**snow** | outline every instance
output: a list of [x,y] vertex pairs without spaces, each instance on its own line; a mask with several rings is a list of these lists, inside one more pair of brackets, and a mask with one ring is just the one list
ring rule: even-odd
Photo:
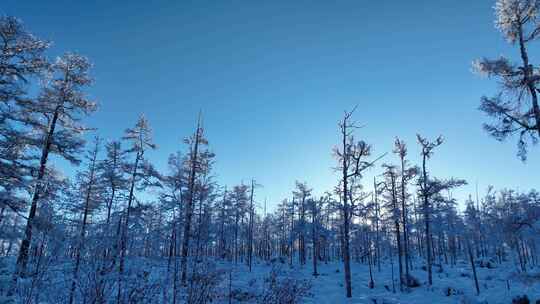
[[[420,304],[443,303],[487,303],[492,304],[503,303],[510,304],[516,296],[527,295],[533,304],[540,299],[540,269],[525,275],[517,274],[514,267],[508,263],[493,269],[477,267],[481,292],[480,296],[476,296],[470,265],[464,262],[459,262],[454,268],[444,264],[443,272],[437,271],[438,267],[434,267],[434,284],[431,288],[426,285],[427,273],[420,269],[414,269],[411,274],[422,282],[422,286],[410,289],[400,293],[396,275],[396,292],[392,293],[392,285],[390,264],[382,266],[381,273],[374,269],[375,289],[368,289],[369,275],[369,270],[367,265],[352,263],[353,298],[349,299],[345,298],[344,277],[341,263],[334,262],[326,264],[319,264],[320,276],[312,277],[312,269],[309,264],[303,267],[296,265],[291,269],[287,264],[281,266],[288,274],[300,279],[308,279],[312,285],[310,297],[305,298],[302,303],[311,304],[368,303],[372,304],[389,303],[415,303]],[[243,289],[248,290],[254,286],[254,280],[260,281],[271,269],[271,265],[264,263],[254,265],[252,273],[248,273],[248,268],[244,265],[238,264],[233,274],[233,289]],[[447,296],[448,288],[452,288],[452,294]],[[508,290],[507,279],[510,289]]]

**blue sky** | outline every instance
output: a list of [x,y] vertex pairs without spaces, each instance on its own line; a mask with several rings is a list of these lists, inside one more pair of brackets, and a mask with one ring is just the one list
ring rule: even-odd
[[[203,110],[205,127],[213,151],[217,154],[215,172],[219,182],[230,186],[254,178],[265,186],[258,191],[259,202],[267,198],[270,206],[289,196],[296,180],[306,181],[319,193],[331,189],[338,179],[331,170],[335,163],[330,151],[338,139],[337,123],[344,110],[359,105],[354,119],[366,126],[356,134],[373,145],[374,154],[390,152],[396,135],[409,143],[411,162],[419,163],[415,134],[419,133],[432,137],[442,133],[447,142],[438,149],[430,164],[432,174],[441,177],[453,176],[467,179],[471,184],[453,194],[461,200],[474,193],[477,180],[481,192],[489,185],[527,189],[537,186],[540,163],[539,147],[532,147],[527,164],[517,160],[515,139],[502,144],[487,136],[480,126],[487,119],[477,109],[481,95],[493,95],[497,88],[496,82],[471,74],[471,60],[484,56],[493,57],[504,54],[516,59],[516,50],[506,44],[493,25],[493,1],[101,1],[32,1],[6,0],[0,9],[0,13],[17,16],[37,35],[54,41],[51,56],[72,50],[88,56],[95,65],[93,73],[96,82],[88,93],[100,103],[100,110],[86,121],[88,125],[98,127],[100,135],[110,139],[120,137],[124,129],[133,125],[139,114],[144,113],[151,123],[159,149],[149,155],[158,168],[165,170],[167,155],[184,148],[180,140],[193,131],[198,111]],[[367,185],[371,185],[371,175],[381,173],[377,167],[366,176]],[[395,162],[396,158],[390,154],[384,161]]]

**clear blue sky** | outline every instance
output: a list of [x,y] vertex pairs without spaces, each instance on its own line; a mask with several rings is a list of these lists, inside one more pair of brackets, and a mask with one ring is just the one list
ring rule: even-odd
[[[4,0],[0,13],[21,17],[31,31],[54,42],[51,55],[73,50],[88,56],[95,65],[93,72],[96,82],[89,92],[100,104],[100,109],[86,124],[99,128],[99,133],[107,138],[116,138],[143,113],[150,119],[159,149],[150,156],[159,169],[164,169],[168,154],[184,148],[180,140],[193,131],[198,111],[204,111],[204,122],[211,145],[217,156],[215,171],[221,183],[230,185],[255,178],[264,186],[258,193],[259,202],[267,198],[271,205],[289,195],[296,179],[307,181],[319,193],[330,189],[337,182],[331,168],[334,164],[330,150],[338,138],[337,122],[345,109],[358,105],[355,119],[366,126],[357,135],[373,144],[375,154],[391,151],[394,137],[399,135],[409,143],[411,161],[419,162],[415,139],[416,132],[431,136],[444,134],[446,141],[430,162],[432,174],[442,177],[454,176],[467,179],[471,184],[454,194],[461,199],[473,192],[477,180],[482,193],[488,184],[526,189],[536,187],[540,170],[540,147],[532,148],[527,164],[517,160],[515,140],[500,143],[488,137],[481,127],[486,118],[477,109],[481,94],[495,94],[496,82],[471,74],[471,60],[482,56],[493,57],[503,54],[516,58],[516,51],[506,44],[493,25],[493,1],[102,1],[36,1]],[[395,161],[395,156],[388,156],[385,162]]]

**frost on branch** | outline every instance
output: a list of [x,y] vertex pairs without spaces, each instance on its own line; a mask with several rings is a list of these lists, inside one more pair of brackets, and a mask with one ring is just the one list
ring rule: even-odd
[[500,30],[508,42],[514,43],[520,39],[520,32],[524,31],[527,24],[531,27],[528,34],[524,33],[523,39],[527,40],[531,40],[535,38],[537,34],[537,27],[538,11],[540,7],[540,1],[534,0],[500,0],[496,2],[495,7],[496,20],[495,22],[496,28]]

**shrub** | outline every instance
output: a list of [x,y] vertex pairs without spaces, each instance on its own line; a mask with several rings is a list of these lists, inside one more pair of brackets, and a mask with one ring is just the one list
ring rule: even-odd
[[406,279],[406,286],[412,288],[420,287],[421,285],[419,280],[413,276],[409,274],[408,278],[407,276]]
[[518,296],[513,299],[512,300],[512,304],[530,304],[530,301],[526,294],[522,296]]
[[269,274],[265,279],[265,285],[262,294],[259,298],[259,303],[270,304],[294,304],[299,303],[305,297],[309,295],[309,290],[311,289],[311,285],[309,281],[296,279],[283,274],[278,268],[273,268]]
[[189,281],[187,293],[188,294],[187,303],[192,304],[205,304],[213,301],[217,296],[216,288],[222,280],[224,272],[225,271],[217,270],[214,264],[207,262],[203,263],[197,263],[189,277]]

